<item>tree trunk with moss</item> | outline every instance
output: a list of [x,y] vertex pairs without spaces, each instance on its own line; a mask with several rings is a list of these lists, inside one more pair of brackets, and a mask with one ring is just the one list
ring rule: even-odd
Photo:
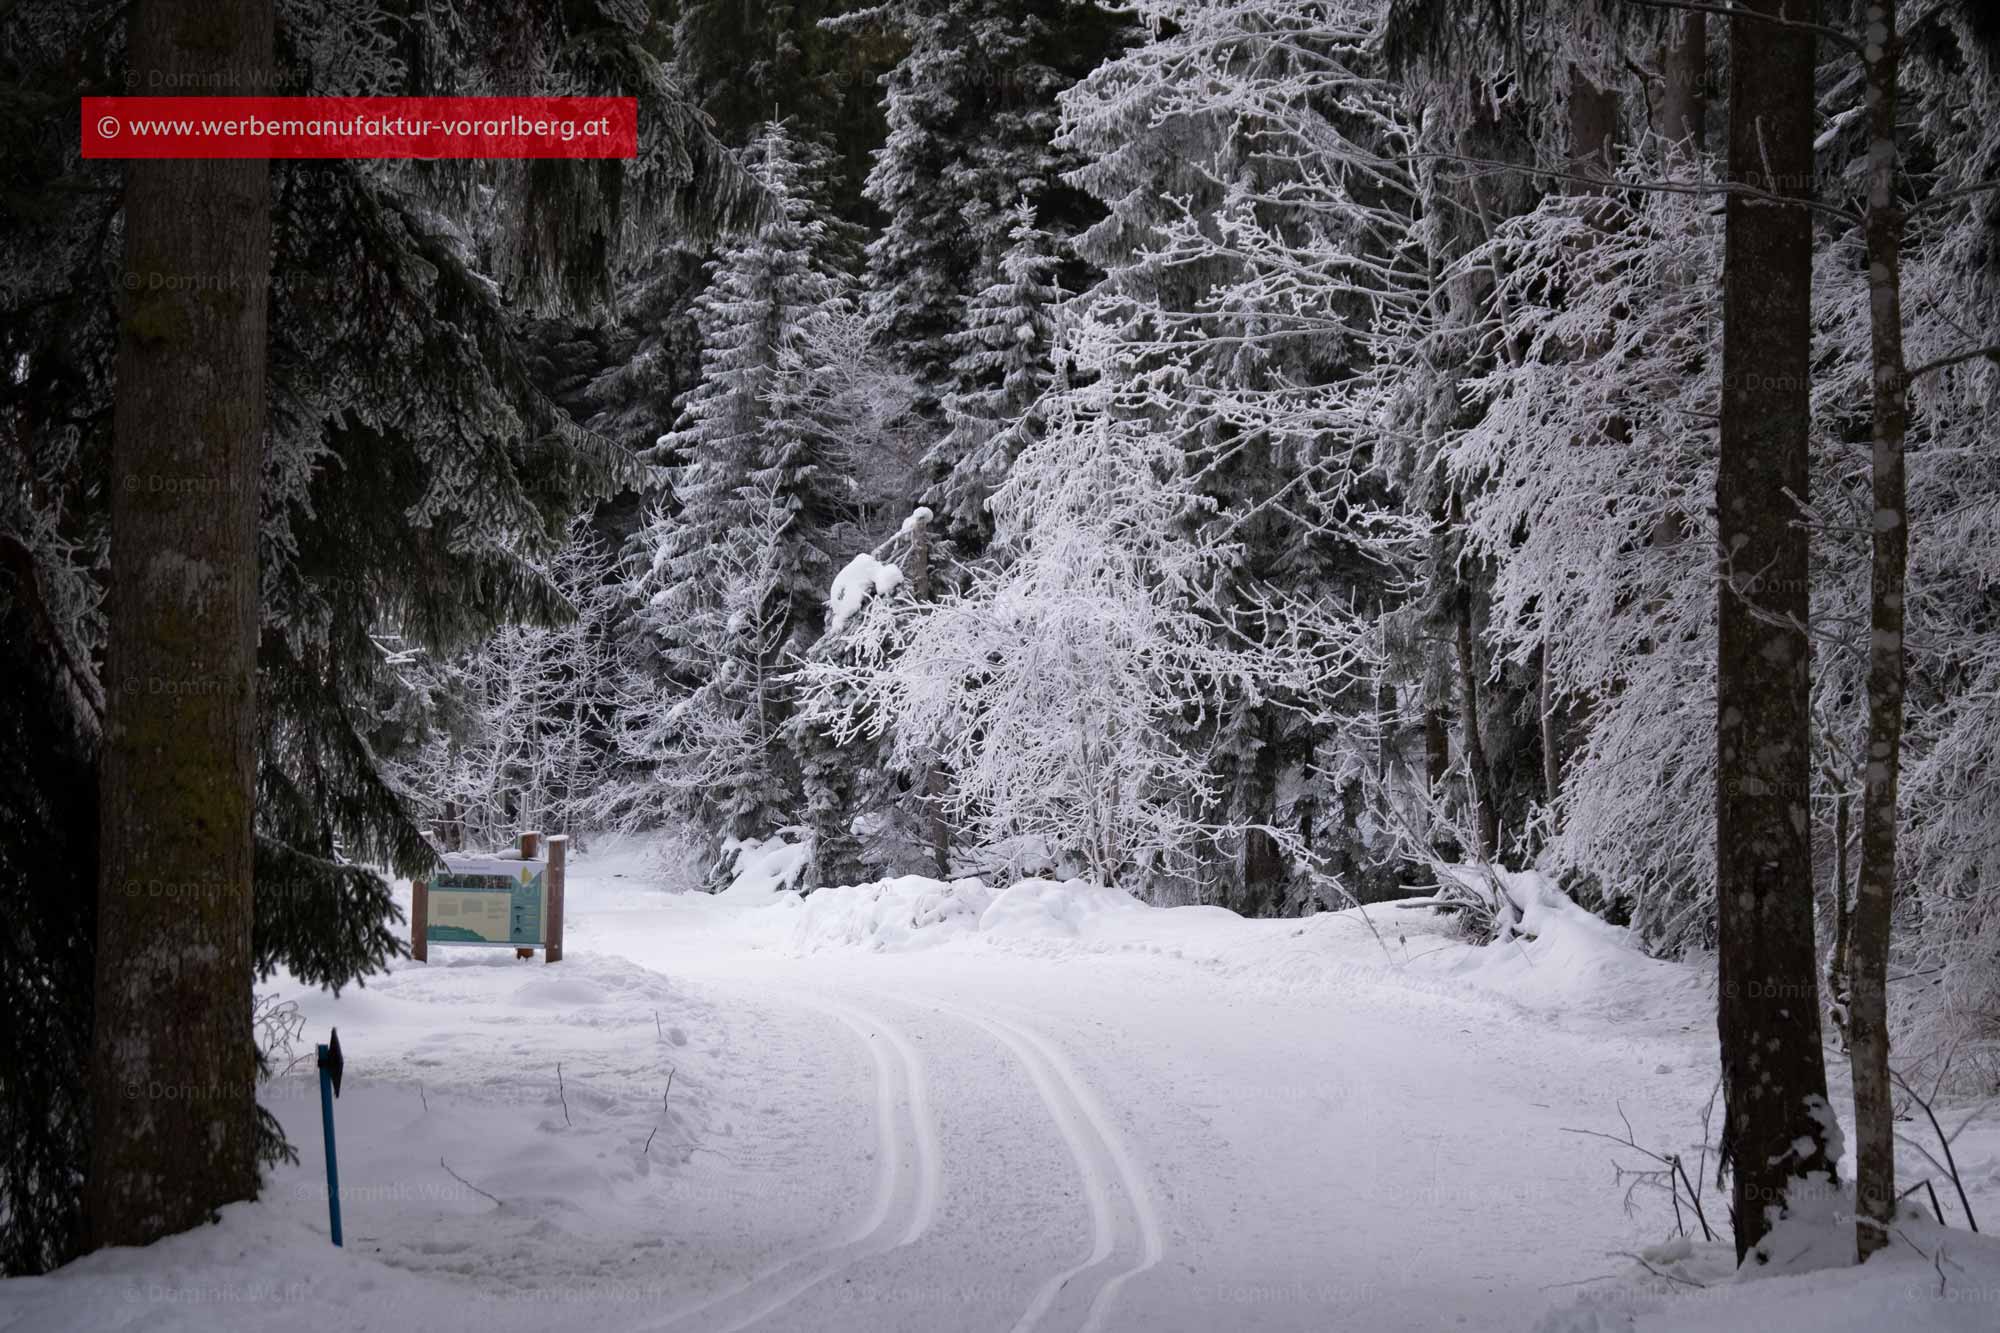
[[[133,161],[125,179],[126,291],[116,364],[106,678],[109,688],[101,768],[101,856],[92,1086],[94,1133],[84,1198],[89,1245],[139,1245],[207,1221],[220,1206],[256,1196],[256,1054],[251,1023],[254,752],[258,596],[257,529],[264,428],[270,221],[269,163],[261,161]],[[129,19],[132,87],[172,87],[193,95],[246,95],[268,91],[274,24],[269,0],[140,0]]]

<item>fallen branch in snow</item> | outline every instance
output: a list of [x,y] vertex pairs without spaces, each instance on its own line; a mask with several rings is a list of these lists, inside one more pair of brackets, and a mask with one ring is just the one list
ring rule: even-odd
[[496,1207],[504,1206],[502,1200],[472,1184],[450,1168],[441,1155],[440,1165],[452,1178],[474,1192],[479,1194],[495,1203]]
[[658,1126],[656,1125],[650,1133],[642,1151],[642,1155],[649,1155],[651,1142],[657,1134]]
[[1446,861],[1435,848],[1441,832],[1462,847],[1475,845],[1466,830],[1458,828],[1450,812],[1436,793],[1401,790],[1394,793],[1379,785],[1371,794],[1392,841],[1391,857],[1429,868],[1435,885],[1412,891],[1429,895],[1421,899],[1395,902],[1397,908],[1426,906],[1442,915],[1462,915],[1461,927],[1480,944],[1508,937],[1532,939],[1533,935],[1518,928],[1526,905],[1515,902],[1492,862],[1482,859],[1463,864]]
[[564,1087],[561,1070],[561,1063],[558,1062],[556,1068],[558,1079],[559,1098],[562,1104],[565,1115],[566,1126],[572,1124],[566,1101],[566,1093]]

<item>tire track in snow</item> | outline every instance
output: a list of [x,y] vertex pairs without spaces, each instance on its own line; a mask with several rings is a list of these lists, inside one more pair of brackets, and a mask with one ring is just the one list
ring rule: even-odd
[[847,1235],[766,1267],[730,1289],[679,1312],[652,1328],[658,1333],[697,1326],[712,1333],[737,1333],[767,1318],[823,1282],[860,1261],[912,1243],[926,1233],[935,1217],[942,1190],[942,1156],[922,1061],[906,1034],[874,1013],[819,995],[793,992],[786,997],[801,1007],[825,1014],[851,1029],[867,1048],[875,1068],[877,1145],[874,1196],[868,1215]]
[[1028,1026],[926,997],[928,1006],[983,1030],[1019,1059],[1071,1153],[1082,1179],[1091,1218],[1091,1249],[1080,1262],[1048,1279],[1013,1328],[1012,1333],[1030,1333],[1046,1324],[1091,1333],[1100,1331],[1125,1282],[1159,1263],[1164,1249],[1163,1228],[1142,1174],[1101,1100],[1052,1043]]

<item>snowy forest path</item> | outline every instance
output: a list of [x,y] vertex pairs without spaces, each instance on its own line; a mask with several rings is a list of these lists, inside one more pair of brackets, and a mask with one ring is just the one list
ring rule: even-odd
[[877,1012],[819,993],[790,989],[773,998],[829,1016],[851,1031],[867,1050],[874,1069],[876,1142],[873,1199],[868,1214],[850,1236],[835,1239],[765,1267],[728,1290],[680,1311],[658,1327],[660,1333],[693,1328],[731,1333],[754,1326],[863,1259],[915,1243],[928,1231],[938,1209],[943,1166],[923,1063],[908,1035]]
[[[353,1082],[342,1103],[341,1173],[353,1254],[386,1282],[353,1298],[386,1305],[401,1291],[453,1292],[451,1333],[541,1333],[558,1298],[580,1327],[622,1333],[1167,1333],[1533,1328],[1553,1287],[1580,1278],[1576,1254],[1656,1241],[1670,1214],[1626,1216],[1604,1151],[1563,1131],[1632,1126],[1643,1143],[1676,1150],[1693,1141],[1715,1072],[1707,997],[1650,962],[1623,987],[1589,974],[1604,958],[1472,950],[1436,933],[1396,938],[1393,958],[1363,924],[1341,917],[1253,923],[1209,908],[1157,914],[1111,905],[1092,936],[1040,917],[1029,932],[951,927],[905,942],[906,905],[892,900],[663,893],[637,852],[580,855],[570,884],[567,957],[555,968],[490,951],[442,951],[338,997],[294,988],[311,1031],[339,1025]],[[316,1089],[298,1078],[272,1099],[304,1161],[275,1175],[265,1218],[324,1245]]]
[[[1604,1155],[1578,1151],[1565,1126],[1618,1126],[1621,1101],[1648,1140],[1675,1145],[1697,1128],[1711,1074],[1678,1074],[1704,1046],[1705,1030],[1607,1034],[1552,1023],[1498,996],[1439,978],[1405,983],[1379,964],[1373,943],[1355,943],[1354,963],[1329,970],[1297,943],[1267,966],[1230,976],[1168,951],[1078,953],[1065,946],[988,944],[909,951],[813,946],[772,918],[740,917],[723,905],[692,900],[667,908],[696,932],[649,962],[716,999],[739,994],[814,1022],[814,1005],[840,1004],[890,1022],[919,1054],[938,1128],[942,1179],[933,1224],[910,1244],[841,1256],[840,1272],[814,1283],[763,1287],[755,1324],[696,1317],[673,1328],[1018,1333],[1136,1330],[1438,1328],[1440,1306],[1480,1327],[1527,1328],[1548,1300],[1539,1284],[1574,1279],[1549,1236],[1597,1237],[1650,1226],[1625,1216]],[[787,1041],[784,1077],[833,1078],[847,1051]],[[1503,1202],[1522,1229],[1496,1236],[1486,1221]],[[844,1144],[827,1141],[828,1167],[853,1158]]]
[[1015,1054],[1064,1138],[1085,1184],[1092,1221],[1092,1245],[1085,1259],[1048,1279],[1011,1332],[1023,1333],[1044,1328],[1076,1328],[1084,1333],[1100,1329],[1122,1285],[1159,1262],[1164,1249],[1163,1228],[1139,1169],[1097,1095],[1047,1039],[1029,1027],[989,1014],[979,1015],[933,999],[931,1006],[986,1031]]
[[[870,1262],[923,1242],[937,1217],[944,1189],[945,1161],[922,1044],[895,1011],[946,1019],[950,1044],[962,1047],[982,1034],[1006,1061],[1004,1086],[953,1084],[953,1110],[961,1111],[970,1097],[1005,1102],[1013,1115],[1040,1110],[1066,1150],[1076,1173],[1077,1192],[1043,1183],[1038,1188],[1050,1216],[1034,1219],[1036,1227],[1067,1237],[1073,1200],[1080,1195],[1090,1224],[1080,1243],[1034,1283],[1015,1292],[1011,1333],[1093,1333],[1104,1328],[1125,1282],[1160,1263],[1165,1234],[1147,1182],[1098,1092],[1078,1073],[1068,1056],[1020,1010],[971,1009],[928,994],[919,997],[855,984],[851,977],[838,984],[769,983],[757,989],[765,1002],[835,1019],[867,1049],[874,1072],[875,1167],[871,1207],[859,1223],[764,1268],[653,1326],[661,1333],[731,1333],[804,1319],[818,1326],[817,1290],[841,1285],[848,1301],[881,1298],[889,1306],[950,1299],[984,1307],[988,1317],[999,1317],[1010,1293],[1000,1286],[916,1287],[892,1268],[870,1274]],[[992,1208],[975,1171],[960,1192],[961,1215],[971,1221]]]

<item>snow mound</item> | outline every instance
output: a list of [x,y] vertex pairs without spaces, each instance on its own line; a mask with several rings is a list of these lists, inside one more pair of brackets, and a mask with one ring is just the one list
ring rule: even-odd
[[848,946],[886,952],[930,947],[982,928],[982,917],[994,899],[992,891],[979,879],[966,879],[949,882],[911,875],[861,885],[824,888],[805,898],[792,943],[796,952],[807,953],[830,947]]
[[[1707,984],[1697,969],[1647,956],[1626,928],[1612,925],[1583,908],[1545,876],[1533,870],[1511,871],[1496,867],[1490,872],[1519,913],[1513,935],[1487,947],[1455,951],[1434,961],[1429,970],[1470,980],[1536,1006],[1593,1011],[1613,1016],[1622,1011],[1638,1011],[1656,1005],[1664,992],[1681,992],[1680,998],[1692,1001]],[[1485,872],[1473,867],[1458,867],[1453,873],[1470,887],[1485,889]],[[1404,914],[1376,912],[1378,923]]]
[[830,592],[829,603],[830,616],[827,634],[838,634],[843,630],[848,620],[860,610],[870,593],[886,596],[900,586],[903,576],[899,566],[879,560],[871,554],[865,552],[855,556],[836,577]]
[[729,836],[722,841],[721,850],[725,861],[732,857],[732,882],[716,896],[740,902],[753,903],[770,900],[779,894],[795,888],[810,856],[810,847],[805,841],[789,841],[782,832],[769,839],[739,839]]
[[1030,878],[1003,891],[985,911],[978,926],[982,932],[999,938],[1032,939],[1080,939],[1107,917],[1148,910],[1128,892],[1076,880],[1060,882]]

